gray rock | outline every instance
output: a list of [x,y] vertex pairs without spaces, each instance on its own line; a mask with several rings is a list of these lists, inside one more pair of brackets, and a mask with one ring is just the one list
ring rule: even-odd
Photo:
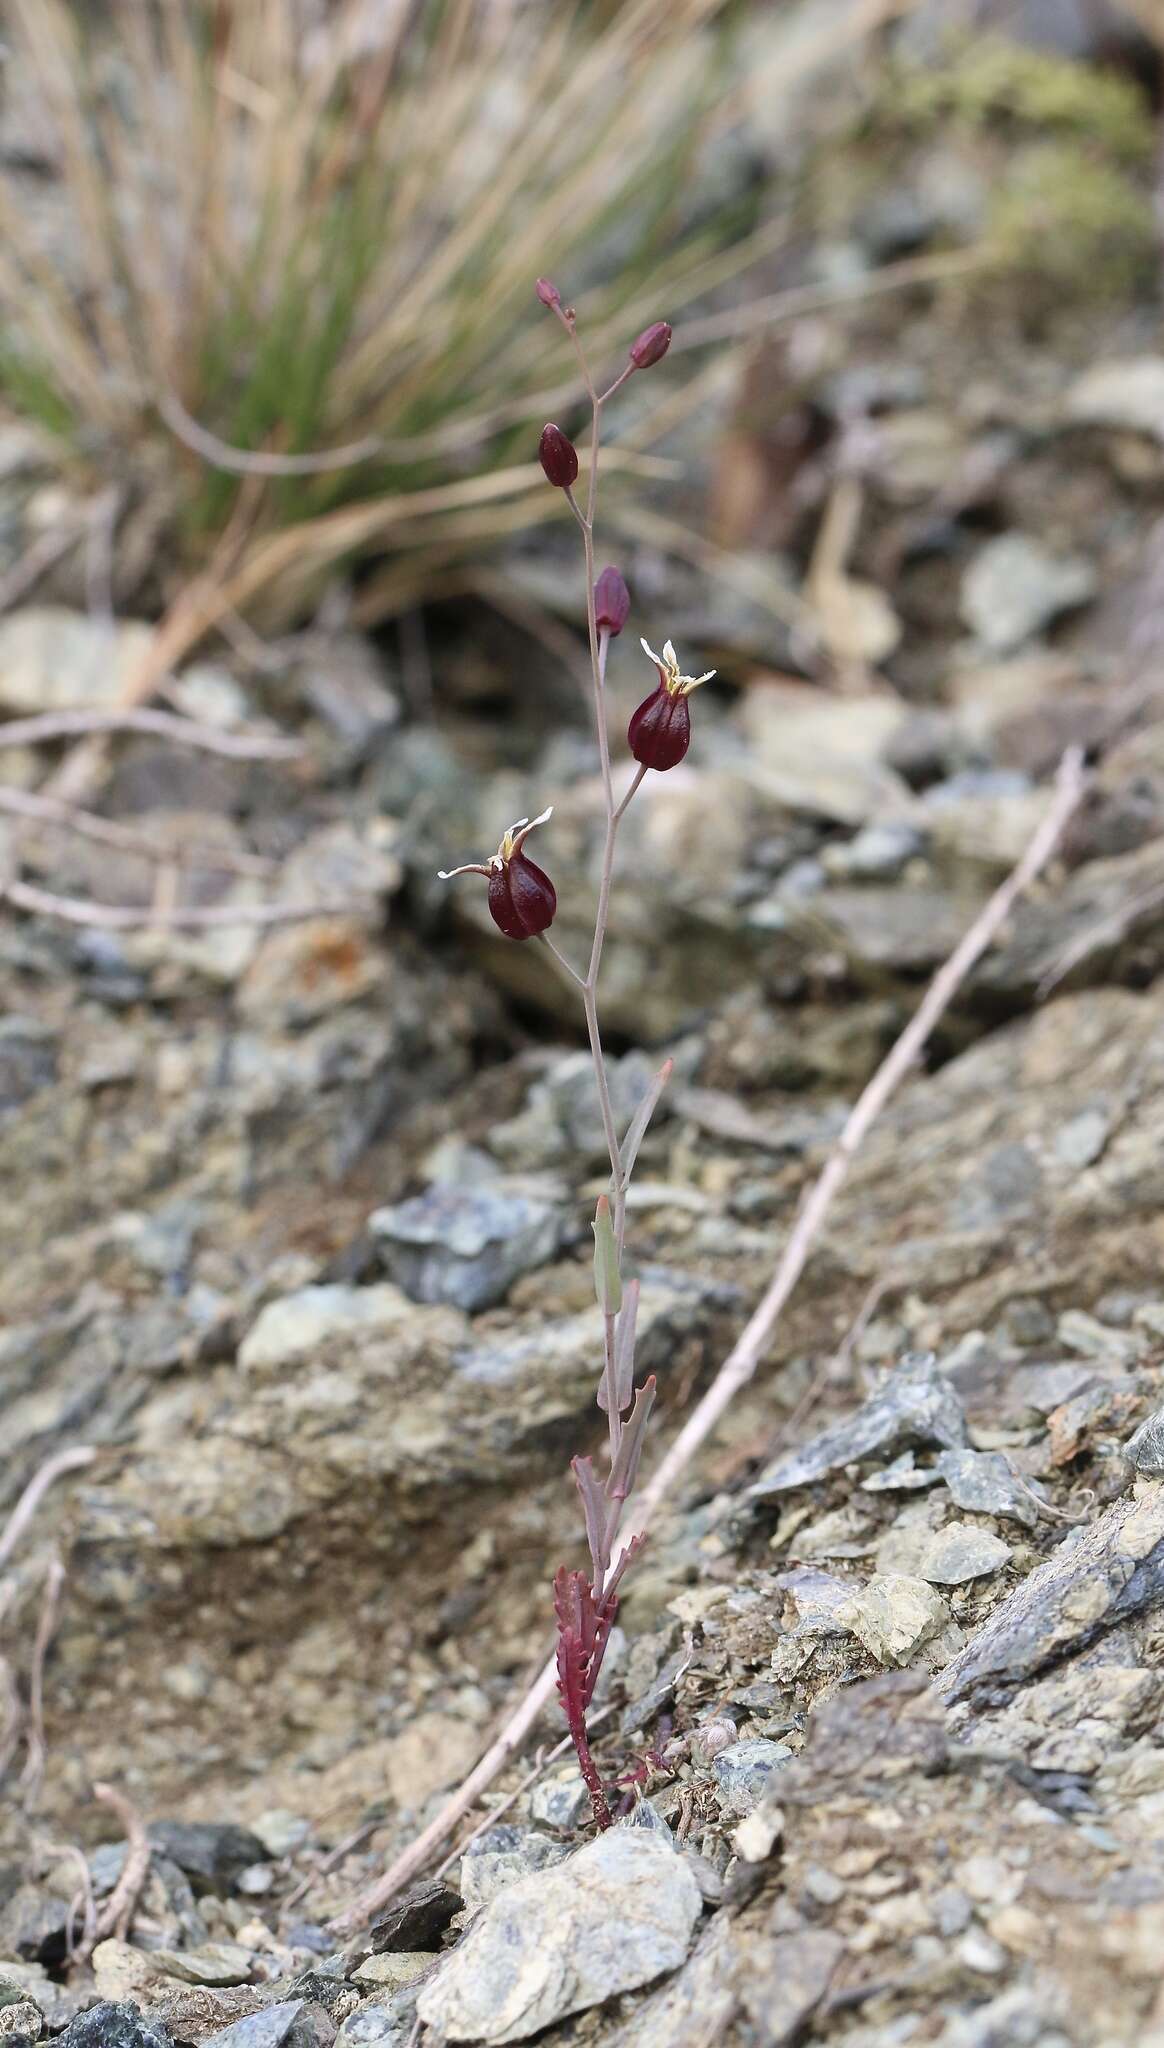
[[[284,2000],[247,2016],[209,2037],[204,2048],[300,2048],[296,2035],[302,2031],[297,2024],[306,2013],[306,2002],[301,1999]],[[306,2038],[302,2048],[308,2048]]]
[[722,1806],[727,1812],[741,1816],[751,1812],[767,1791],[774,1775],[791,1761],[793,1753],[786,1744],[768,1739],[755,1738],[739,1742],[720,1752],[712,1761],[711,1769],[716,1782]]
[[932,884],[915,887],[872,884],[848,887],[833,886],[815,899],[812,912],[829,926],[849,957],[875,967],[913,974],[944,960],[964,934],[967,922],[966,897],[954,889]]
[[1067,1348],[1087,1358],[1124,1367],[1135,1364],[1149,1348],[1149,1338],[1141,1331],[1120,1331],[1081,1310],[1067,1310],[1058,1318],[1057,1335]]
[[[515,1117],[495,1126],[489,1134],[488,1144],[499,1156],[519,1166],[548,1166],[579,1154],[584,1160],[605,1157],[605,1137],[591,1059],[588,1053],[575,1053],[558,1060],[548,1074],[531,1087],[526,1107]],[[628,1125],[654,1079],[658,1063],[637,1051],[608,1062],[608,1076],[614,1117],[620,1130]],[[653,1123],[661,1122],[671,1113],[666,1090],[654,1112]]]
[[201,1880],[204,1888],[229,1889],[243,1869],[265,1860],[266,1851],[262,1842],[251,1831],[233,1823],[191,1823],[160,1820],[149,1828],[150,1842],[191,1878]]
[[939,1483],[940,1477],[937,1467],[920,1467],[916,1464],[915,1455],[912,1449],[904,1452],[883,1469],[875,1471],[862,1481],[862,1491],[870,1492],[893,1491],[918,1491],[930,1488]]
[[961,1403],[949,1381],[940,1373],[933,1353],[907,1354],[887,1376],[879,1389],[851,1418],[822,1433],[806,1445],[776,1460],[748,1489],[745,1499],[760,1500],[812,1483],[845,1465],[881,1452],[895,1451],[909,1442],[948,1448],[964,1446],[967,1435]]
[[336,2035],[336,2048],[407,2048],[416,2027],[416,1985],[404,1985],[400,1991],[393,1991],[390,1997],[380,1997],[347,2017]]
[[372,1925],[369,1935],[370,1945],[376,1953],[433,1949],[439,1947],[442,1935],[459,1907],[458,1893],[439,1879],[421,1879],[390,1906],[385,1914]]
[[677,2048],[680,2043],[707,2041],[723,2037],[738,2008],[735,1978],[749,1963],[732,1916],[718,1913],[699,1937],[686,1963],[669,1983],[641,2002],[617,2031],[617,2048]]
[[172,2038],[169,2030],[161,2020],[146,2018],[133,2004],[104,2001],[74,2018],[59,2037],[58,2048],[172,2048]]
[[6,713],[33,714],[76,705],[98,708],[122,702],[121,692],[151,644],[152,630],[145,622],[126,620],[115,625],[59,606],[31,606],[13,612],[0,622],[0,705]]
[[486,1831],[470,1844],[461,1860],[460,1885],[465,1910],[474,1911],[487,1904],[501,1891],[518,1879],[560,1863],[570,1851],[565,1844],[533,1829],[503,1823]]
[[565,1220],[561,1211],[542,1199],[486,1187],[433,1186],[421,1195],[373,1213],[368,1224],[379,1244],[382,1261],[394,1280],[414,1300],[430,1304],[445,1303],[472,1312],[500,1303],[516,1277],[550,1260],[561,1243]]
[[1072,1529],[1061,1545],[996,1607],[992,1614],[936,1682],[939,1693],[950,1701],[988,1683],[1015,1684],[1164,1596],[1164,1486],[1144,1480],[1133,1497],[1115,1503],[1090,1527]]
[[43,1963],[51,1967],[63,1961],[66,1948],[66,1926],[69,1914],[69,1901],[30,1883],[16,1887],[0,1908],[0,1955],[33,1963]]
[[1137,1470],[1148,1475],[1164,1475],[1164,1407],[1147,1416],[1124,1445],[1124,1455]]
[[741,1980],[741,2000],[765,2048],[781,2048],[798,2037],[807,2020],[823,1998],[847,1946],[842,1936],[827,1929],[806,1929],[778,1936],[755,1951]]
[[850,841],[828,846],[822,852],[821,861],[830,876],[859,881],[888,881],[896,879],[907,862],[921,853],[925,844],[925,834],[914,824],[905,820],[866,824]]
[[363,1988],[373,1987],[382,1993],[401,1989],[422,1979],[435,1967],[434,1958],[431,1953],[400,1951],[371,1956],[353,1972],[354,1980]]
[[1009,1561],[1011,1553],[1006,1543],[988,1531],[964,1523],[952,1522],[933,1534],[922,1550],[918,1566],[919,1575],[932,1584],[957,1585],[994,1573]]
[[874,1658],[883,1665],[905,1665],[924,1641],[940,1632],[950,1618],[944,1600],[926,1580],[903,1574],[877,1574],[841,1608],[837,1614]]
[[364,1287],[336,1283],[306,1287],[266,1303],[239,1349],[239,1365],[245,1372],[268,1373],[321,1350],[327,1343],[345,1339],[355,1344],[366,1336],[390,1338],[410,1314],[408,1302],[398,1290],[388,1284]]
[[1067,390],[1063,408],[1066,419],[1075,424],[1097,426],[1146,434],[1157,440],[1164,439],[1164,357],[1144,356],[1133,359],[1095,363]]
[[961,615],[980,641],[993,652],[1006,653],[1022,645],[1060,613],[1086,602],[1095,592],[1097,581],[1094,565],[1080,556],[1057,558],[1037,540],[1016,532],[1000,535],[986,543],[964,575],[961,594]]
[[308,704],[337,736],[345,763],[355,762],[367,755],[400,720],[400,702],[387,683],[383,656],[371,641],[358,634],[330,633],[302,641],[294,678]]
[[0,2048],[23,2048],[24,2043],[35,2043],[39,2041],[43,2030],[44,2016],[40,2007],[33,2000],[25,1998],[14,2002],[0,2005]]
[[569,1832],[573,1831],[590,1813],[590,1799],[584,1783],[575,1766],[567,1765],[555,1770],[536,1785],[530,1797],[531,1820]]
[[418,1997],[417,2011],[423,2022],[452,2041],[506,2042],[526,2039],[558,2020],[657,1979],[684,1962],[702,1907],[698,1884],[687,1862],[655,1833],[615,1827],[556,1867],[521,1878],[487,1905],[458,1948],[444,1960]]
[[415,1988],[406,1987],[387,2000],[363,2006],[344,2021],[336,2038],[336,2048],[405,2048],[414,2027],[416,1996]]
[[1007,1457],[1002,1452],[981,1452],[962,1448],[943,1451],[936,1460],[936,1471],[945,1482],[956,1505],[966,1511],[1010,1517],[1030,1528],[1038,1522],[1038,1509],[1028,1490],[1019,1482]]
[[1111,1128],[1110,1119],[1105,1111],[1096,1106],[1081,1111],[1060,1128],[1053,1141],[1056,1160],[1070,1168],[1081,1169],[1092,1164],[1101,1156]]
[[1033,993],[1047,976],[1063,977],[1070,985],[1099,978],[1132,942],[1153,962],[1159,959],[1164,921],[1164,844],[1157,838],[1127,854],[1088,861],[1074,871],[1060,890],[1027,900],[1017,908],[1008,937],[985,957],[973,975],[970,987],[1024,994]]

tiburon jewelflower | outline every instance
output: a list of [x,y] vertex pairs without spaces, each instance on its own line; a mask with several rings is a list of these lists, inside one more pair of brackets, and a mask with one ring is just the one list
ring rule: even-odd
[[641,332],[629,349],[629,358],[637,370],[651,367],[665,355],[670,346],[672,338],[672,329],[669,323],[661,320],[653,323]]
[[637,765],[619,800],[610,755],[605,671],[610,645],[627,625],[632,604],[624,577],[613,564],[596,573],[595,538],[602,411],[633,373],[658,363],[672,342],[669,323],[656,320],[633,340],[625,367],[607,386],[593,375],[577,331],[576,315],[552,280],[542,276],[535,284],[536,299],[555,314],[573,344],[592,416],[585,511],[572,494],[580,469],[578,449],[557,424],[546,423],[537,446],[541,467],[550,484],[565,492],[581,534],[586,578],[592,700],[606,824],[587,968],[578,969],[548,930],[558,908],[553,883],[523,850],[528,834],[551,816],[520,820],[505,834],[494,857],[452,871],[482,875],[488,881],[488,909],[500,932],[516,940],[540,936],[558,976],[575,987],[581,999],[610,1172],[594,1213],[594,1288],[602,1329],[602,1356],[595,1397],[606,1422],[606,1465],[585,1454],[570,1462],[582,1507],[590,1569],[560,1568],[554,1578],[558,1689],[574,1751],[599,1830],[614,1822],[601,1771],[590,1749],[587,1718],[605,1650],[618,1614],[621,1583],[645,1541],[641,1531],[619,1546],[623,1509],[635,1485],[656,1391],[654,1375],[636,1381],[636,1337],[640,1282],[622,1273],[628,1192],[639,1149],[673,1069],[665,1059],[621,1134],[609,1082],[598,1008],[598,985],[610,907],[616,840],[621,818],[645,780],[645,770],[673,768],[685,754],[690,739],[689,693],[709,677],[683,675],[669,640],[661,658],[646,650],[658,669],[658,686],[633,715],[628,736]]
[[629,616],[630,598],[626,583],[619,570],[613,566],[607,566],[599,575],[594,585],[596,625],[600,631],[606,631],[612,638],[620,634]]
[[628,742],[632,756],[643,766],[662,773],[678,764],[688,751],[691,731],[688,697],[693,690],[714,676],[715,670],[696,677],[682,675],[672,641],[665,642],[661,658],[643,638],[641,646],[657,668],[659,679],[657,687],[640,704],[632,715],[628,728]]
[[488,907],[491,917],[503,934],[517,941],[535,937],[548,929],[556,915],[557,901],[555,887],[546,873],[524,853],[524,841],[535,828],[548,821],[552,814],[552,806],[535,818],[518,820],[503,836],[496,853],[485,863],[465,864],[451,871],[439,871],[439,879],[448,880],[465,873],[479,874],[488,878]]
[[557,488],[569,489],[576,481],[580,470],[576,448],[556,424],[547,422],[540,437],[538,453],[540,462],[548,481]]

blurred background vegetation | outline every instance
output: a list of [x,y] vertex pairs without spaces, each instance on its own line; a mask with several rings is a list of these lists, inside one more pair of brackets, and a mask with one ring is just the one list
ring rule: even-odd
[[[620,483],[634,478],[638,535],[723,577],[786,624],[810,625],[772,562],[746,557],[748,493],[716,457],[679,499],[656,452],[681,439],[684,459],[707,416],[773,443],[789,431],[764,342],[803,309],[936,283],[956,324],[999,309],[998,278],[1023,279],[1022,319],[1071,299],[1134,294],[1154,273],[1154,53],[1151,16],[1070,7],[897,0],[647,0],[556,6],[501,0],[110,0],[8,0],[0,196],[0,392],[9,417],[33,427],[72,500],[108,507],[115,606],[155,616],[183,606],[166,651],[175,660],[217,620],[280,631],[311,615],[336,572],[350,580],[355,620],[366,627],[468,588],[528,609],[531,581],[512,569],[516,547],[563,512],[530,459],[541,419],[571,407],[574,388],[557,329],[533,305],[531,279],[548,270],[583,307],[592,354],[613,363],[641,323],[665,313],[694,360],[628,395],[610,468],[609,518],[620,521]],[[961,184],[934,152],[954,136],[976,168]]]

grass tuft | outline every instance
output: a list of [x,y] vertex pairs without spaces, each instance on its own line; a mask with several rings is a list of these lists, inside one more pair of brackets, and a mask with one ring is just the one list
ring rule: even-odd
[[[629,0],[615,10],[512,8],[455,0],[396,10],[370,42],[354,0],[324,9],[312,30],[301,0],[117,0],[88,11],[57,0],[10,0],[10,90],[32,91],[47,166],[0,165],[0,398],[52,435],[63,471],[78,490],[120,482],[140,493],[152,476],[168,494],[155,570],[160,601],[208,566],[224,599],[272,627],[293,618],[338,565],[389,553],[394,572],[377,577],[381,617],[445,586],[457,561],[549,516],[529,432],[560,395],[560,364],[529,308],[533,277],[547,268],[573,294],[585,292],[595,359],[732,268],[724,253],[754,222],[718,211],[697,218],[700,156],[735,113],[726,88],[730,11],[721,0]],[[308,475],[241,476],[189,445],[183,415],[231,449],[294,457],[359,444],[359,457]]]

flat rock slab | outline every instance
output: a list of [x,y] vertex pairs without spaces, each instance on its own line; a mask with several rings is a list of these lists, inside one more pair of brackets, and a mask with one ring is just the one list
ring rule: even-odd
[[965,1523],[952,1522],[935,1532],[923,1549],[918,1568],[921,1577],[934,1585],[958,1585],[994,1573],[1009,1561],[1011,1553],[1006,1543],[990,1532]]
[[296,2039],[297,2025],[306,2008],[304,2000],[294,1999],[282,2001],[243,2018],[210,2037],[205,2048],[291,2048]]
[[902,1574],[876,1575],[838,1610],[838,1617],[881,1665],[904,1665],[922,1643],[940,1631],[950,1619],[943,1597],[925,1579]]
[[1124,1447],[1124,1454],[1137,1470],[1148,1475],[1164,1474],[1164,1407],[1151,1413],[1130,1437]]
[[133,2004],[104,2001],[74,2018],[59,2039],[59,2048],[172,2048],[172,2035],[161,2021],[148,2019]]
[[524,1876],[494,1898],[421,1994],[416,2008],[422,2021],[448,2040],[500,2043],[527,2039],[560,2019],[648,1983],[679,1967],[686,1957],[701,1910],[701,1895],[691,1867],[662,1836],[639,1829],[616,1828],[598,1837],[558,1867]]
[[936,1471],[945,1482],[957,1506],[967,1511],[1008,1517],[1032,1528],[1038,1520],[1038,1508],[1033,1488],[1020,1482],[1005,1455],[1000,1452],[980,1452],[970,1449],[953,1449],[942,1452],[936,1461]]
[[987,1683],[1016,1684],[1113,1625],[1125,1620],[1164,1595],[1164,1484],[1144,1481],[1140,1492],[1111,1506],[1092,1526],[1073,1531],[1053,1554],[1005,1599],[937,1681],[938,1694],[951,1702]]
[[824,1996],[845,1952],[845,1943],[840,1934],[821,1928],[778,1936],[765,1947],[759,1969],[752,1968],[741,1979],[741,1997],[746,2011],[760,2030],[758,2037],[768,2048],[781,2048],[798,2037],[806,2021]]
[[566,1218],[556,1206],[542,1199],[510,1190],[450,1186],[432,1188],[420,1195],[373,1213],[368,1226],[379,1243],[381,1259],[394,1279],[413,1300],[430,1304],[445,1303],[472,1312],[500,1303],[514,1279],[548,1261],[559,1250]]
[[933,1353],[908,1354],[886,1377],[880,1389],[849,1418],[769,1466],[746,1492],[747,1500],[760,1500],[816,1481],[849,1464],[878,1453],[895,1452],[909,1442],[953,1449],[965,1445],[966,1431],[962,1407],[954,1388],[939,1370]]

